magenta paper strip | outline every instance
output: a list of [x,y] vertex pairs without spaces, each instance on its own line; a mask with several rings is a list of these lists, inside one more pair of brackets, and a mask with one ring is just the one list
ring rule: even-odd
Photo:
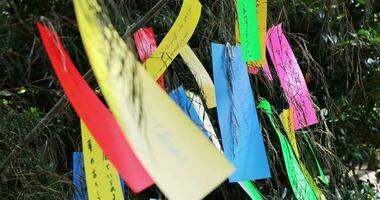
[[265,64],[263,67],[263,70],[266,77],[269,81],[272,81],[273,79],[271,72],[269,68],[269,66],[267,61],[266,59]]
[[267,48],[281,83],[282,88],[283,88],[289,104],[289,106],[295,108],[294,119],[294,125],[296,130],[318,123],[318,121],[308,89],[301,71],[294,54],[284,34],[280,23],[279,25],[275,26],[268,30],[267,37]]

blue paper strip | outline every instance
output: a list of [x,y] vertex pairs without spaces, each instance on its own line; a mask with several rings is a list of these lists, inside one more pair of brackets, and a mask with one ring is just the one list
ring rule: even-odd
[[246,65],[242,56],[242,51],[240,47],[212,43],[212,60],[214,80],[216,92],[217,107],[217,111],[221,133],[224,152],[225,156],[236,166],[236,171],[230,176],[229,181],[233,182],[262,179],[271,177],[270,171],[262,135],[257,115],[255,103],[250,84]]
[[74,200],[88,200],[87,191],[85,176],[84,165],[83,156],[82,152],[73,152],[73,183],[75,187],[75,191]]
[[200,118],[198,114],[190,101],[187,96],[185,91],[182,86],[179,86],[178,88],[170,92],[170,94],[169,94],[173,101],[175,101],[178,106],[186,113],[193,122],[195,124],[196,124],[199,129],[203,132],[206,137],[209,137],[209,135],[206,129],[204,128],[203,123]]
[[[86,182],[84,167],[83,153],[81,152],[73,152],[73,183],[75,187],[75,191],[74,200],[87,200],[88,198]],[[125,184],[124,180],[120,177],[121,187],[123,192],[123,196],[125,193]]]

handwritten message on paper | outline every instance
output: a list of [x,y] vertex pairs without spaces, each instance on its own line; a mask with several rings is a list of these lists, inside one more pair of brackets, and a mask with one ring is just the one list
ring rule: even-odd
[[[92,134],[107,156],[118,170],[120,174],[124,179],[128,185],[134,192],[138,192],[148,187],[153,184],[152,180],[136,157],[116,121],[110,112],[97,96],[95,93],[82,77],[72,62],[64,48],[56,32],[52,31],[41,24],[37,23],[38,28],[46,51],[56,74],[63,89],[75,111],[81,119],[85,122]],[[133,171],[135,173],[129,173]]]
[[85,174],[84,165],[83,156],[82,152],[73,152],[73,183],[75,187],[75,191],[74,200],[87,200],[88,198],[86,185]]
[[[115,30],[106,14],[102,12],[96,0],[74,0],[74,7],[82,40],[91,65],[105,99],[137,156],[149,174],[155,181],[160,190],[170,199],[201,199],[226,179],[234,170],[232,165],[212,145],[197,127],[155,82],[158,77],[148,72],[134,56],[132,52]],[[193,10],[200,6],[198,1],[190,0],[185,0],[183,5]],[[189,21],[193,17],[187,17]],[[152,55],[145,63],[154,56]]]
[[[154,33],[153,28],[142,28],[137,31],[136,31],[134,35],[134,39],[139,58],[143,64],[147,58],[151,56],[156,49],[157,47]],[[157,81],[158,84],[164,89],[165,89],[164,77],[163,73]]]
[[202,90],[205,96],[207,105],[209,109],[217,107],[216,106],[215,90],[213,82],[207,71],[204,67],[203,65],[193,51],[188,45],[185,45],[181,51],[180,50],[180,54],[186,64],[190,69],[194,76],[198,85]]
[[228,46],[220,44],[212,43],[211,47],[212,53],[212,62],[215,85],[217,105],[217,111],[222,138],[224,153],[229,160],[234,163],[237,169],[229,178],[230,182],[234,182],[267,178],[271,176],[270,171],[260,127],[256,111],[252,90],[250,84],[246,65],[243,60],[241,48],[233,46]]
[[192,35],[197,25],[201,12],[201,3],[197,0],[184,0],[179,14],[173,25],[162,41],[159,45],[155,52],[146,60],[144,64],[145,68],[150,75],[156,80],[166,69],[178,54],[181,50],[187,43]]
[[85,124],[81,121],[81,130],[83,150],[84,162],[86,176],[86,180],[88,195],[89,199],[105,199],[120,200],[124,199],[121,185],[118,173],[114,167],[104,154],[100,147],[91,135]]
[[246,62],[256,61],[262,59],[260,44],[260,40],[258,28],[258,22],[255,1],[249,0],[237,0],[237,4],[238,20],[240,35],[241,43],[243,51],[243,57]]
[[293,52],[283,32],[280,24],[275,26],[268,30],[267,47],[276,71],[280,80],[282,88],[283,88],[289,104],[289,106],[294,108],[294,126],[296,130],[318,123],[318,121],[308,89],[303,76]]

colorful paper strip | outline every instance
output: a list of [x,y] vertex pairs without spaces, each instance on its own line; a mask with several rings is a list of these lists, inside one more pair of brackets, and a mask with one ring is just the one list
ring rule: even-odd
[[194,76],[198,85],[202,90],[205,96],[206,100],[207,106],[209,109],[217,107],[216,106],[215,89],[212,80],[207,71],[202,64],[198,58],[192,50],[188,45],[185,45],[181,51],[180,54],[184,61],[190,69]]
[[270,177],[270,172],[264,144],[259,124],[255,107],[255,103],[252,92],[248,76],[246,65],[242,58],[242,52],[240,47],[229,46],[213,43],[211,44],[212,56],[212,61],[215,85],[217,101],[217,111],[222,138],[224,153],[231,162],[235,165],[237,169],[233,175],[229,177],[230,182],[236,182],[240,181],[261,179]]
[[258,26],[258,21],[255,1],[251,0],[237,0],[238,23],[239,25],[240,35],[243,52],[244,61],[249,62],[260,60],[262,57],[261,53],[260,40]]
[[179,14],[173,25],[162,41],[152,55],[145,61],[144,65],[148,73],[156,80],[163,73],[178,54],[187,43],[192,35],[197,25],[201,12],[201,3],[197,0],[184,0]]
[[289,104],[289,107],[293,107],[295,109],[294,116],[294,126],[296,130],[318,123],[318,121],[308,89],[303,76],[293,52],[283,32],[280,24],[275,26],[268,30],[267,43],[267,47],[276,71],[281,83],[282,88],[283,88]]
[[258,29],[260,40],[260,49],[261,59],[258,60],[248,64],[250,65],[248,66],[255,67],[264,67],[266,63],[267,65],[266,56],[266,40],[267,20],[267,0],[256,0],[257,15],[258,21]]
[[298,159],[299,161],[300,157],[297,145],[294,127],[294,120],[293,116],[294,110],[293,108],[288,108],[290,109],[283,110],[283,112],[279,115],[281,122],[288,137],[290,143],[293,148],[293,150],[297,159]]
[[[200,97],[189,91],[186,92],[186,93],[199,116],[203,122],[203,125],[207,132],[209,136],[209,137],[214,145],[218,150],[218,151],[222,152],[222,148],[217,135],[212,124],[209,116],[206,111],[206,107],[203,105],[202,100]],[[213,85],[212,83],[212,87],[214,88]]]
[[75,191],[74,200],[87,200],[88,198],[86,185],[85,174],[84,165],[83,156],[82,152],[73,152],[73,184],[75,187]]
[[109,199],[122,200],[124,199],[121,185],[119,176],[116,170],[112,164],[108,159],[103,152],[100,147],[91,135],[89,131],[83,121],[81,121],[81,128],[82,142],[84,162],[86,177],[86,182],[89,199]]
[[209,135],[206,129],[204,128],[203,123],[200,118],[198,114],[186,95],[186,93],[182,86],[181,86],[169,93],[169,95],[172,99],[192,121],[195,125],[196,124],[200,131],[201,130],[207,138]]
[[154,183],[146,172],[136,157],[124,136],[116,121],[109,110],[105,106],[88,85],[77,70],[71,60],[64,48],[56,32],[50,30],[37,22],[38,28],[46,51],[61,85],[71,104],[78,115],[86,124],[93,136],[107,156],[118,170],[120,174],[124,179],[128,185],[134,192],[138,192],[148,187]]
[[[233,166],[218,152],[201,132],[170,98],[151,78],[157,79],[162,73],[151,73],[150,68],[146,72],[129,48],[120,37],[96,0],[74,0],[74,6],[79,28],[84,46],[98,83],[107,102],[137,156],[163,193],[170,199],[199,199],[205,196],[227,178],[233,171]],[[191,16],[192,11],[200,9],[200,3],[195,0],[184,0],[178,19],[186,19],[190,22],[199,15]],[[177,34],[185,32],[187,38],[192,35],[182,27]],[[155,57],[154,53],[145,63]],[[178,42],[174,42],[169,45],[177,46]],[[155,51],[159,52],[160,47]],[[161,63],[161,59],[157,59]]]
[[[136,31],[134,35],[134,39],[136,47],[139,57],[140,60],[143,64],[149,56],[150,57],[157,48],[155,37],[154,33],[153,28],[142,28],[137,31]],[[164,89],[165,89],[164,76],[164,74],[162,74],[157,81],[158,84]]]
[[264,110],[268,117],[280,141],[286,169],[290,183],[294,193],[295,197],[299,200],[306,200],[304,199],[313,200],[317,200],[318,198],[312,187],[303,173],[301,168],[297,161],[297,159],[294,154],[294,153],[290,144],[286,138],[277,127],[274,121],[270,103],[265,100],[261,100],[258,107]]

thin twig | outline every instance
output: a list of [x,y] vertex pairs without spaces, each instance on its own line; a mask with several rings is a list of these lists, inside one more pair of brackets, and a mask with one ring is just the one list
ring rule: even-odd
[[133,24],[132,25],[130,28],[129,27],[125,33],[124,32],[123,38],[127,38],[129,37],[140,28],[150,20],[157,15],[157,14],[169,0],[160,0],[156,5],[143,16],[140,20]]

